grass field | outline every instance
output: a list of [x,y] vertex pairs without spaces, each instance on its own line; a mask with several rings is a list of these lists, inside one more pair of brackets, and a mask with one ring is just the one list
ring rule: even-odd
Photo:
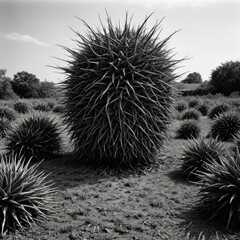
[[[183,181],[177,174],[181,164],[179,159],[182,153],[183,148],[189,140],[175,139],[175,133],[181,121],[176,116],[169,128],[169,137],[159,155],[159,166],[141,175],[129,174],[102,173],[81,165],[75,161],[72,153],[73,147],[66,132],[61,133],[65,143],[62,152],[57,158],[41,163],[40,170],[51,173],[51,178],[58,189],[55,195],[54,214],[48,221],[44,221],[42,225],[24,233],[20,232],[8,235],[5,239],[28,240],[51,240],[56,239],[60,240],[95,239],[101,240],[120,239],[159,240],[164,239],[168,240],[193,239],[240,239],[240,234],[225,231],[223,226],[215,222],[209,222],[194,208],[200,186]],[[200,116],[201,137],[206,137],[211,125],[211,120],[206,116]],[[212,104],[223,101],[228,102],[235,99],[208,99]],[[1,152],[4,151],[5,139],[1,139]],[[50,111],[46,114],[55,115],[61,123],[60,116]],[[199,234],[203,236],[198,238]]]

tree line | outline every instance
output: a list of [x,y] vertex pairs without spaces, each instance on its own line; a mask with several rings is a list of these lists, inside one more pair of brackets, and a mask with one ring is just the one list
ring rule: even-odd
[[53,82],[47,81],[41,81],[33,74],[26,71],[17,72],[13,77],[13,79],[10,79],[12,78],[6,76],[7,70],[5,69],[0,69],[0,99],[9,100],[7,99],[12,99],[20,97],[21,98],[52,98],[52,97],[56,98],[58,94],[58,90],[56,86]]

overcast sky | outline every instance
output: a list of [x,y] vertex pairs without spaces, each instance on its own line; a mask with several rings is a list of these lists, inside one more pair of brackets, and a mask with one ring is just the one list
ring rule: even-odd
[[204,80],[209,80],[212,70],[224,62],[231,60],[235,61],[240,59],[240,0],[50,0],[0,0],[0,68],[7,68],[7,76],[12,77],[16,73],[20,71],[27,71],[34,74],[42,81],[46,80],[51,81],[58,82],[64,79],[64,75],[49,66],[64,65],[64,63],[55,58],[66,58],[66,52],[56,44],[63,45],[69,47],[75,46],[71,39],[76,37],[69,27],[84,34],[84,25],[76,17],[83,19],[93,27],[99,24],[98,13],[103,20],[106,18],[105,7],[114,22],[119,20],[123,22],[126,10],[133,15],[133,22],[137,24],[142,22],[147,15],[154,12],[148,23],[149,26],[153,25],[156,21],[165,18],[162,24],[163,30],[159,38],[164,38],[176,30],[182,29],[178,33],[174,35],[170,41],[169,46],[177,52],[176,58],[189,57],[190,59],[181,64],[180,72],[185,73],[184,77],[191,72],[199,72],[202,76]]

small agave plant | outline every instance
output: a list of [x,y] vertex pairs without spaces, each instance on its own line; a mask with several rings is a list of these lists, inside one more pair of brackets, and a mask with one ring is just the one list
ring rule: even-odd
[[171,116],[172,88],[171,83],[177,76],[174,71],[179,60],[172,59],[172,51],[166,47],[171,36],[160,40],[159,35],[160,22],[151,28],[147,28],[148,16],[138,28],[132,24],[131,19],[127,15],[124,23],[115,26],[108,15],[106,28],[101,22],[101,27],[95,30],[83,21],[88,31],[87,37],[76,32],[78,38],[77,42],[78,46],[77,50],[65,48],[72,57],[68,62],[70,66],[60,68],[68,75],[63,83],[65,90],[65,121],[69,126],[79,159],[95,166],[101,166],[105,165],[117,168],[124,166],[130,167],[134,165],[142,166],[151,164],[162,145]]
[[225,156],[220,156],[219,161],[215,161],[211,163],[206,163],[205,166],[206,170],[198,173],[198,177],[201,179],[201,183],[202,187],[199,194],[200,198],[198,202],[199,207],[202,211],[210,216],[209,220],[214,219],[221,219],[224,223],[227,229],[232,229],[239,228],[240,220],[240,155],[238,149],[236,154],[233,156],[229,153]]
[[43,172],[36,171],[40,163],[36,164],[30,166],[30,159],[27,163],[23,158],[18,159],[17,155],[9,155],[7,156],[2,156],[0,163],[0,237],[4,237],[9,232],[19,229],[25,230],[28,227],[32,227],[39,223],[43,220],[47,218],[48,214],[52,212],[50,205],[53,200],[53,195],[56,191],[56,189],[52,187],[53,183],[47,180],[48,175]]
[[60,132],[59,127],[55,120],[51,118],[46,115],[36,114],[37,115],[32,115],[22,118],[20,122],[12,125],[12,129],[8,131],[8,135],[6,137],[7,141],[6,146],[6,150],[10,153],[14,153],[20,156],[22,156],[27,160],[31,159],[34,161],[40,161],[43,159],[48,159],[51,157],[61,149],[61,143]]
[[183,153],[180,159],[182,162],[180,173],[188,180],[199,180],[197,173],[200,171],[204,171],[207,170],[204,165],[207,163],[211,163],[215,161],[219,161],[220,156],[224,156],[226,153],[226,151],[221,142],[218,141],[213,139],[207,139],[209,140],[201,139],[193,139],[193,140],[189,142],[185,148],[184,147]]

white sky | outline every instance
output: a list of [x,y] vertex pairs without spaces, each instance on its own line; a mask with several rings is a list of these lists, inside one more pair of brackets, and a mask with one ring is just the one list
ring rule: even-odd
[[0,0],[0,68],[7,68],[7,75],[11,77],[19,71],[27,71],[34,74],[43,81],[46,79],[50,81],[59,82],[65,77],[54,69],[47,66],[63,65],[63,63],[53,57],[66,58],[64,50],[55,44],[60,44],[69,47],[75,46],[71,39],[76,37],[69,27],[84,34],[84,25],[75,16],[83,19],[93,27],[99,25],[98,13],[105,20],[105,7],[114,22],[119,20],[123,22],[126,10],[133,15],[133,22],[137,24],[142,22],[147,15],[154,12],[148,23],[150,26],[160,19],[165,18],[162,24],[163,30],[161,36],[164,38],[176,30],[182,29],[170,40],[169,47],[174,48],[177,53],[176,58],[181,58],[187,56],[191,58],[180,65],[183,66],[178,70],[187,74],[191,72],[199,72],[202,76],[204,80],[208,80],[212,70],[225,61],[234,60],[240,60],[240,0],[124,0],[69,0],[54,0],[50,1],[44,0]]

